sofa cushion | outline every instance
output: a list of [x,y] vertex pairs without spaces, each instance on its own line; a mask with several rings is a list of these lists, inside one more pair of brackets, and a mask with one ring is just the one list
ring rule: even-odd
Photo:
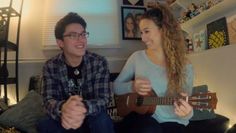
[[186,128],[186,132],[189,133],[223,133],[227,130],[229,122],[229,119],[227,117],[217,114],[216,113],[215,118],[210,119],[200,120],[190,121],[190,122]]
[[0,115],[0,124],[7,127],[14,127],[21,130],[25,132],[31,133],[35,133],[36,131],[36,124],[37,120],[45,115],[43,111],[42,104],[42,99],[41,95],[40,95],[34,91],[30,91],[19,103],[7,110]]

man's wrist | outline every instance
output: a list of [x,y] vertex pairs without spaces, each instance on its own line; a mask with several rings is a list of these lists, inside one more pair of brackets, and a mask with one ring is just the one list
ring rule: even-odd
[[62,108],[65,102],[66,101],[63,101],[59,103],[58,112],[59,116],[63,115],[62,114]]

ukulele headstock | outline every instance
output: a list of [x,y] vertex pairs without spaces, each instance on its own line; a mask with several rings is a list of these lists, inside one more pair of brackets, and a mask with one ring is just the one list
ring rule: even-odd
[[210,92],[206,92],[208,93],[198,93],[194,94],[189,98],[189,102],[193,107],[194,109],[201,110],[209,110],[216,109],[217,101],[218,101],[217,98],[216,93]]

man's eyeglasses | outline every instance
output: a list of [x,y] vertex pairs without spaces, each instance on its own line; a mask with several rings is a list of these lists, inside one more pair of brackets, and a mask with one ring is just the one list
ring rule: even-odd
[[81,38],[84,38],[82,39],[90,37],[89,36],[89,32],[85,32],[79,33],[73,32],[65,35],[63,35],[63,37],[67,37],[72,40],[77,40]]

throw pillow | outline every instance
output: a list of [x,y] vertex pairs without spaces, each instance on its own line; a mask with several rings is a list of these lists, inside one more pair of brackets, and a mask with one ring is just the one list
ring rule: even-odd
[[34,91],[30,91],[20,102],[13,107],[7,110],[0,115],[0,124],[7,127],[14,127],[23,131],[30,133],[36,133],[36,123],[38,119],[46,115],[45,114],[43,111],[42,102],[42,96]]
[[0,113],[1,113],[8,109],[8,107],[4,101],[4,99],[0,99]]
[[[191,121],[204,120],[208,119],[212,119],[216,117],[214,110],[209,110],[211,111],[205,110],[195,110],[194,108],[193,112],[194,110],[194,114],[193,117],[189,120]],[[204,93],[208,92],[208,86],[206,85],[200,85],[202,86],[197,86],[193,88],[193,93],[191,94],[195,94],[200,92]]]

